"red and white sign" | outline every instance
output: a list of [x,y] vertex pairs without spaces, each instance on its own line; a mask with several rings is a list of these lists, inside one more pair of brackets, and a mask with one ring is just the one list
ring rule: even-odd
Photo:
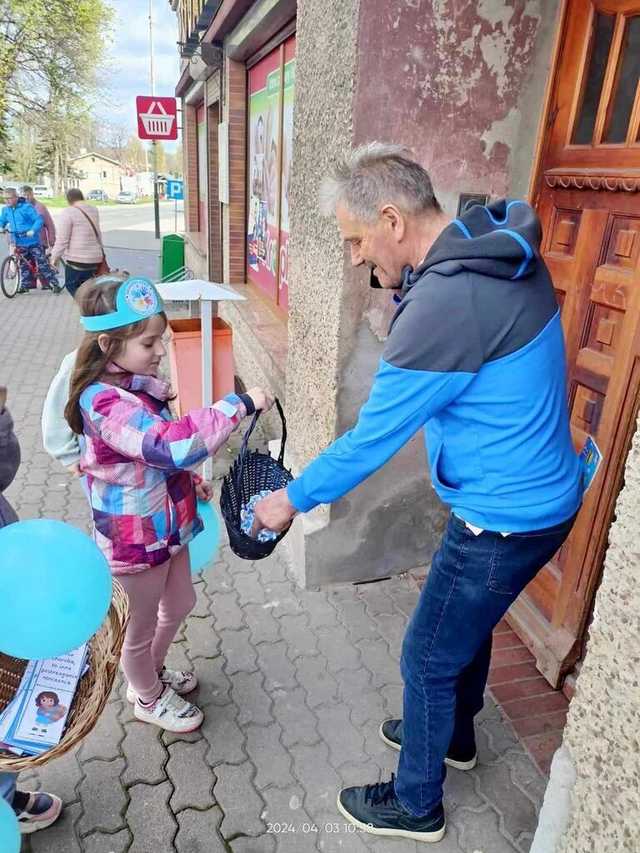
[[177,120],[177,110],[176,99],[172,97],[146,96],[136,96],[136,103],[138,126],[138,135],[140,139],[157,140],[176,140],[178,135]]

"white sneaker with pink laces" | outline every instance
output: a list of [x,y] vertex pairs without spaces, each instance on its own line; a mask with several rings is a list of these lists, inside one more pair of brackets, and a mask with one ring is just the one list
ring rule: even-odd
[[142,704],[139,699],[135,701],[133,710],[135,716],[138,720],[152,724],[171,732],[180,733],[186,733],[198,729],[204,720],[203,712],[196,706],[180,697],[171,687],[167,686],[156,702],[149,706]]
[[[193,691],[198,685],[198,680],[196,674],[190,671],[171,670],[164,667],[159,674],[159,678],[163,685],[169,686],[179,695],[185,695]],[[134,703],[137,697],[133,688],[129,685],[127,689],[126,697],[129,702]]]

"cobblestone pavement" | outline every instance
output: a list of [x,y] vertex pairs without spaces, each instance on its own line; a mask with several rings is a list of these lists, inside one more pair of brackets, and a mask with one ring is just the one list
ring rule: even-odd
[[[398,662],[402,634],[418,593],[409,575],[366,586],[336,586],[315,592],[297,589],[277,555],[255,564],[239,560],[224,546],[217,564],[197,582],[197,606],[171,650],[171,665],[197,669],[201,684],[195,697],[207,716],[200,732],[174,737],[134,720],[120,680],[94,731],[79,748],[34,774],[22,774],[22,786],[54,791],[65,799],[65,814],[57,825],[24,841],[25,853],[171,853],[254,853],[324,851],[417,851],[415,842],[380,839],[350,831],[335,809],[336,792],[342,785],[375,782],[395,771],[397,756],[378,740],[379,721],[401,710],[401,686]],[[63,355],[75,346],[78,334],[76,310],[67,294],[38,293],[0,303],[0,382],[9,385],[9,399],[23,448],[23,465],[9,493],[23,518],[43,516],[59,518],[87,529],[88,511],[81,489],[41,449],[40,408],[50,380]],[[449,771],[446,787],[448,834],[436,849],[441,853],[526,853],[530,845],[545,782],[490,700],[482,713],[478,730],[480,763],[469,773]]]

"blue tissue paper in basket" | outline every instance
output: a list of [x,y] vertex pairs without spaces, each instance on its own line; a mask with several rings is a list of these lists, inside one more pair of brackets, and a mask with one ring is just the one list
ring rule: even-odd
[[[255,507],[258,502],[265,497],[271,494],[273,490],[265,489],[252,496],[248,502],[241,508],[241,529],[246,535],[251,536],[252,529],[255,515]],[[260,542],[265,542],[270,541],[276,538],[278,534],[274,531],[264,528],[260,530],[255,538]]]

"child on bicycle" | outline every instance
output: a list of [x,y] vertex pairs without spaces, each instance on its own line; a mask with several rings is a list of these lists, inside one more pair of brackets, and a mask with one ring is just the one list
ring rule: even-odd
[[36,286],[34,270],[44,283],[54,290],[59,290],[57,271],[50,264],[43,247],[40,243],[40,232],[45,221],[31,204],[19,198],[15,189],[9,188],[4,191],[5,205],[0,212],[0,230],[9,229],[12,241],[18,251],[18,258],[20,270],[20,287],[18,292],[23,293]]
[[231,394],[214,404],[173,420],[168,408],[169,386],[157,376],[160,362],[165,353],[162,338],[167,322],[160,296],[149,279],[133,278],[102,283],[87,281],[77,295],[86,332],[77,353],[65,415],[72,430],[81,437],[81,470],[85,475],[93,515],[95,539],[127,593],[131,608],[122,654],[122,666],[129,683],[128,698],[134,702],[135,717],[175,733],[196,730],[204,718],[201,710],[181,697],[197,687],[195,673],[167,670],[164,659],[180,625],[195,603],[186,544],[203,529],[196,511],[196,496],[210,500],[211,490],[190,472],[220,448],[246,415],[272,407],[273,397],[258,387],[242,395]]

